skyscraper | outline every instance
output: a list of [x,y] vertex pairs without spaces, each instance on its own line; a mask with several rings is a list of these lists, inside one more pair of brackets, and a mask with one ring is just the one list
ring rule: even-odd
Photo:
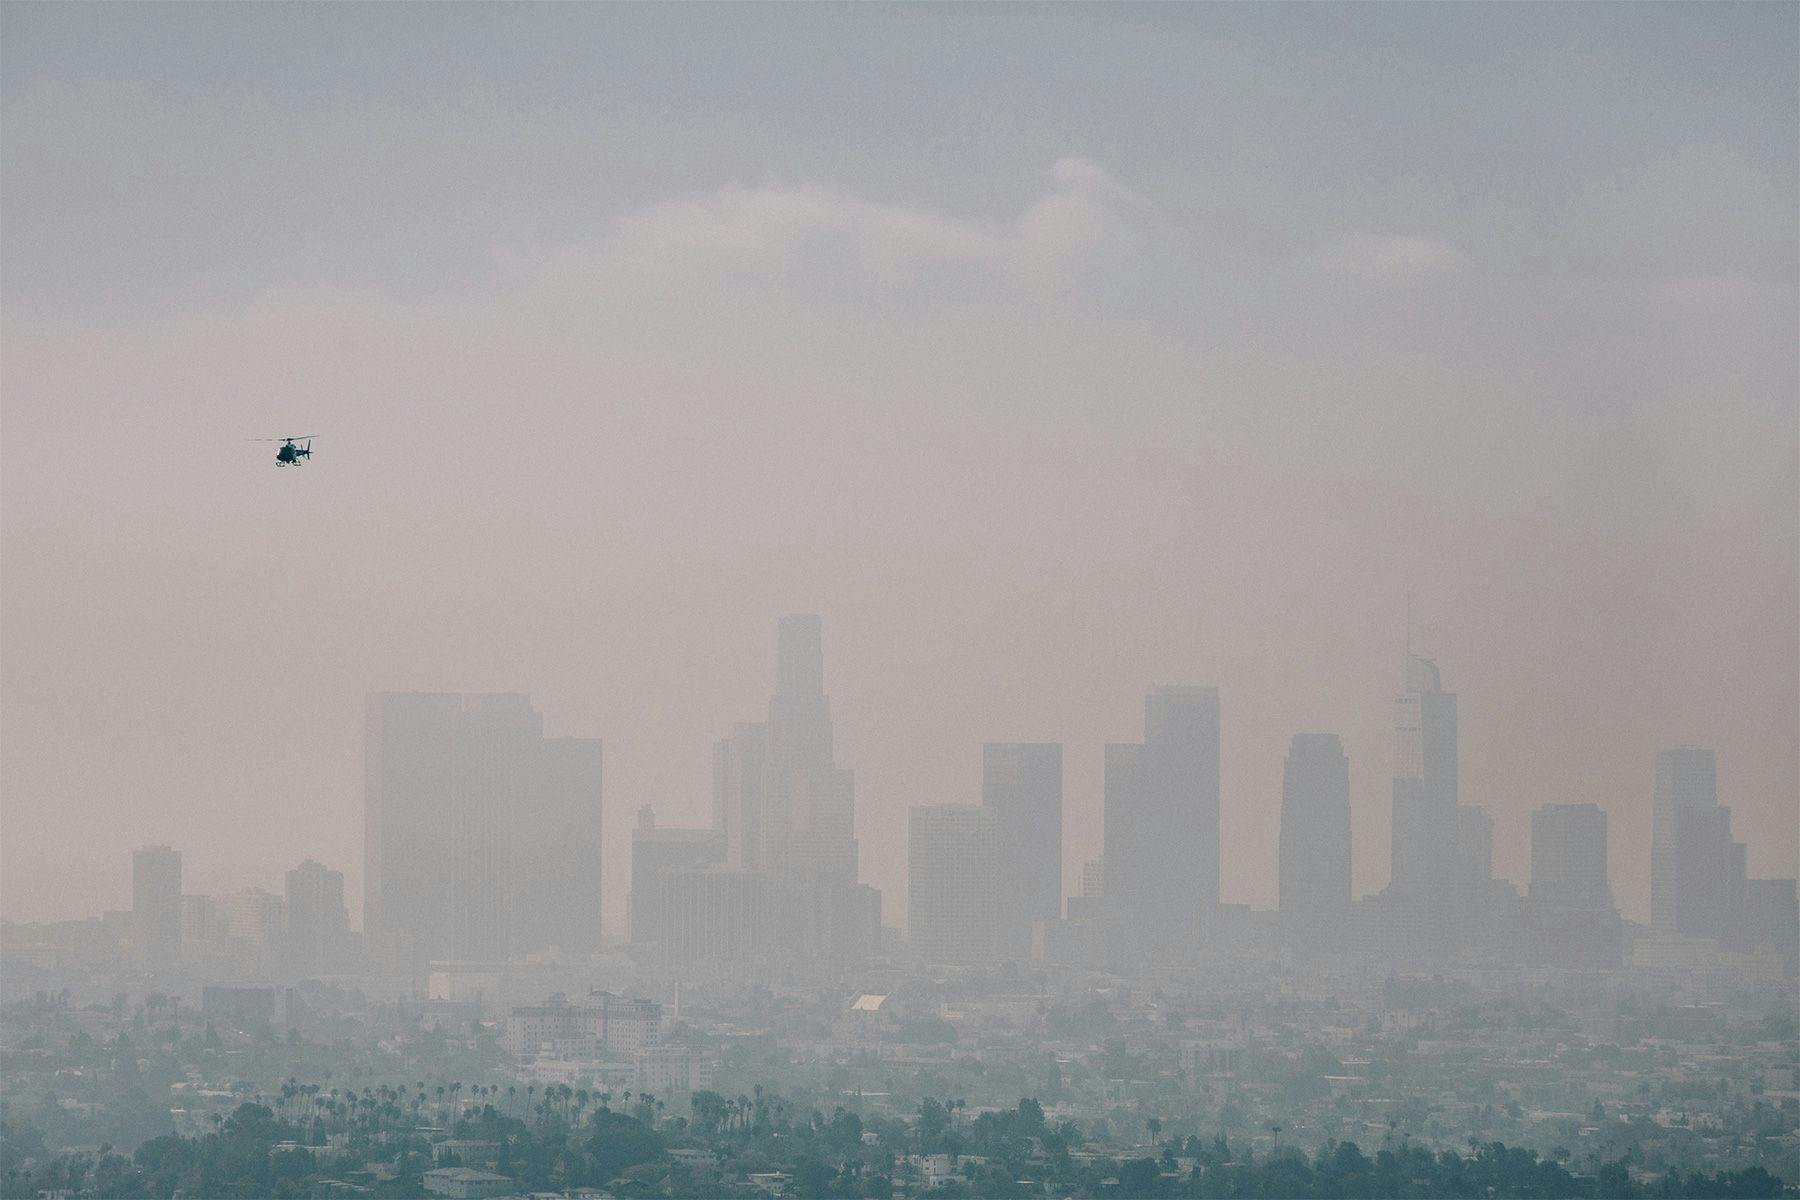
[[973,806],[921,806],[910,809],[908,856],[908,912],[910,939],[915,956],[934,963],[985,963],[996,958],[1002,914],[994,900],[1000,885],[1000,819],[995,809]]
[[407,943],[417,959],[496,960],[555,944],[576,952],[597,946],[599,925],[600,744],[592,739],[544,739],[542,719],[524,695],[389,694],[371,695],[368,710],[365,849],[365,929],[375,943]]
[[982,805],[994,813],[1001,846],[1000,875],[995,901],[999,920],[997,953],[1004,958],[1024,960],[1030,956],[1033,922],[1057,919],[1061,914],[1062,846],[1062,745],[1055,743],[1007,743],[984,745]]
[[146,963],[152,966],[170,966],[180,958],[182,913],[182,866],[180,853],[166,846],[141,848],[133,854],[133,924],[140,951]]
[[1533,811],[1531,826],[1531,868],[1528,896],[1523,905],[1512,905],[1515,953],[1527,962],[1583,968],[1618,966],[1625,942],[1623,922],[1614,908],[1607,878],[1607,822],[1605,813],[1595,804],[1550,804]]
[[1140,745],[1108,745],[1105,760],[1104,852],[1109,915],[1120,935],[1118,949],[1128,956],[1168,958],[1194,948],[1218,904],[1220,707],[1217,689],[1209,687],[1160,687],[1146,697],[1144,742]]
[[349,936],[343,874],[310,859],[286,873],[285,886],[286,953],[289,965],[301,973],[324,973],[342,969],[348,954]]
[[268,959],[277,948],[286,930],[286,909],[283,897],[260,887],[249,887],[217,897],[215,902],[225,937],[233,954],[254,963],[260,968],[268,966]]
[[1533,812],[1531,820],[1531,852],[1529,896],[1535,901],[1589,908],[1610,908],[1612,903],[1607,870],[1607,815],[1594,803],[1577,804],[1546,804]]
[[1796,880],[1791,878],[1746,879],[1742,943],[1747,947],[1771,946],[1786,959],[1791,972],[1800,956],[1800,906],[1797,902]]
[[707,962],[759,968],[857,961],[875,950],[880,934],[880,896],[875,890],[857,882],[858,850],[854,830],[854,776],[835,764],[830,706],[823,688],[822,626],[816,615],[788,615],[779,619],[775,690],[765,723],[740,724],[714,747],[713,831],[724,862],[662,869],[656,891],[664,957],[671,962]]
[[1391,892],[1395,897],[1416,898],[1433,905],[1443,905],[1450,889],[1459,844],[1457,718],[1456,695],[1442,691],[1439,670],[1432,660],[1409,655],[1406,690],[1396,701],[1396,756],[1392,795]]
[[1284,930],[1299,945],[1318,948],[1340,933],[1351,903],[1351,840],[1348,761],[1338,735],[1325,733],[1303,733],[1294,735],[1284,762],[1279,851],[1279,909]]
[[1653,806],[1652,877],[1652,927],[1658,931],[1725,940],[1734,936],[1743,914],[1745,883],[1745,847],[1731,838],[1730,809],[1718,804],[1715,753],[1707,749],[1685,747],[1663,750],[1657,757]]
[[514,811],[513,936],[514,953],[528,953],[555,948],[572,955],[598,952],[602,937],[601,852],[602,743],[599,739],[559,737],[543,739],[538,748],[538,788],[522,796]]
[[726,860],[735,866],[760,869],[768,865],[765,844],[764,797],[767,769],[767,724],[746,722],[735,725],[731,736],[715,743],[714,770],[714,828],[724,837]]
[[643,948],[660,947],[665,938],[663,914],[662,875],[668,871],[717,863],[724,859],[726,837],[717,829],[662,828],[656,827],[653,809],[646,806],[640,809],[638,824],[632,831],[632,867],[630,901],[630,926],[632,943]]
[[1080,878],[1080,897],[1086,899],[1099,898],[1105,896],[1105,872],[1104,857],[1084,861]]
[[854,785],[852,772],[835,767],[829,702],[823,690],[822,630],[819,616],[803,614],[781,617],[778,630],[777,690],[771,699],[767,726],[763,808],[764,846],[771,865],[799,876],[853,882],[857,873],[857,847],[854,835]]

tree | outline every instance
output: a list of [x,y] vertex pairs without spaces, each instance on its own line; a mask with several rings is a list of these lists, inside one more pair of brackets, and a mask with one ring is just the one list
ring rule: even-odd
[[1118,1171],[1119,1191],[1121,1195],[1135,1197],[1148,1197],[1157,1195],[1160,1171],[1155,1159],[1139,1158],[1121,1163]]
[[587,1144],[587,1151],[595,1173],[594,1183],[604,1184],[629,1167],[642,1163],[659,1160],[665,1154],[662,1138],[634,1118],[620,1113],[603,1111],[596,1116],[595,1129]]

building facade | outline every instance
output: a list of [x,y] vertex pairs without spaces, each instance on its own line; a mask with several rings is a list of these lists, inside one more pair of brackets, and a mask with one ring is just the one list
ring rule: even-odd
[[994,813],[1000,842],[1006,849],[1000,860],[998,890],[995,896],[999,920],[997,953],[1005,959],[1024,960],[1031,956],[1033,927],[1036,922],[1057,920],[1061,915],[1062,869],[1062,746],[1057,743],[991,743],[984,746],[982,804]]
[[406,945],[415,960],[495,961],[555,946],[572,953],[598,948],[600,921],[601,746],[596,739],[544,739],[542,719],[525,695],[388,693],[369,698],[366,759],[365,930],[375,945]]
[[1731,837],[1730,810],[1718,802],[1716,759],[1712,749],[1680,747],[1662,751],[1657,756],[1653,800],[1652,862],[1652,926],[1657,932],[1722,940],[1730,939],[1743,914],[1745,883],[1745,850]]
[[909,811],[908,876],[908,924],[913,954],[931,963],[987,963],[998,958],[1002,914],[996,901],[1000,884],[1000,821],[995,811],[984,806],[916,806]]
[[1104,859],[1108,918],[1115,923],[1117,951],[1128,960],[1186,954],[1197,947],[1218,906],[1220,704],[1215,687],[1159,687],[1146,697],[1144,743],[1107,745],[1105,755]]
[[180,854],[166,845],[140,849],[133,854],[133,897],[132,920],[140,954],[148,966],[163,967],[172,965],[180,959],[182,923],[182,863]]
[[1285,934],[1293,944],[1312,949],[1322,948],[1341,932],[1351,904],[1351,838],[1349,796],[1349,763],[1338,735],[1325,733],[1303,733],[1294,735],[1284,762],[1279,842],[1279,909]]
[[630,925],[632,943],[646,952],[658,952],[665,938],[661,890],[663,871],[720,863],[725,857],[726,835],[717,829],[660,828],[656,826],[653,811],[647,806],[640,809],[638,826],[632,832],[632,868],[630,902]]
[[1608,879],[1606,813],[1595,804],[1546,804],[1533,812],[1531,822],[1531,854],[1528,896],[1536,901],[1590,908],[1611,908],[1612,900]]
[[349,955],[349,933],[343,874],[308,859],[285,875],[286,957],[292,968],[302,973],[321,973],[344,969]]

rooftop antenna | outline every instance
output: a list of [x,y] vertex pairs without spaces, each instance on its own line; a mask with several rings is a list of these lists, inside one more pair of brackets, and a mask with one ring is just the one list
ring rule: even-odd
[[1413,653],[1412,630],[1413,626],[1412,615],[1412,593],[1409,587],[1406,592],[1406,621],[1405,625],[1406,637],[1406,652],[1409,662]]

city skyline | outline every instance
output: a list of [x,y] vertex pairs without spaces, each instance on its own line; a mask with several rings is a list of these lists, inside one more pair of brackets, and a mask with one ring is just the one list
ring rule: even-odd
[[1229,1195],[1778,1196],[1800,1186],[1800,6],[1764,3],[1115,2],[210,4],[0,0],[0,1077],[0,1196],[1183,1198]]
[[[736,723],[730,736],[713,744],[714,783],[711,797],[704,810],[696,815],[689,806],[678,811],[690,819],[677,824],[664,824],[660,832],[679,838],[703,832],[718,839],[718,849],[712,861],[735,862],[734,854],[743,854],[744,834],[737,824],[742,818],[736,806],[743,802],[734,798],[731,802],[718,790],[722,785],[720,772],[730,760],[719,757],[744,744],[746,737],[755,736],[758,756],[766,754],[763,741],[767,726]],[[1405,692],[1397,704],[1395,723],[1395,748],[1392,759],[1396,769],[1395,799],[1405,798],[1402,782],[1420,772],[1431,752],[1423,748],[1430,743],[1430,734],[1420,735],[1420,717],[1409,719],[1407,713],[1421,710],[1420,693],[1429,696],[1441,687],[1437,665],[1432,659],[1409,653]],[[644,826],[644,811],[656,807],[652,804],[638,805],[629,821],[613,812],[614,823],[606,820],[612,802],[603,800],[598,806],[601,814],[600,846],[604,862],[618,857],[617,841],[625,842],[625,871],[622,878],[609,878],[602,868],[601,883],[607,895],[620,894],[619,916],[613,916],[604,902],[599,906],[606,937],[629,936],[633,929],[633,918],[629,915],[635,888],[631,867],[637,862],[636,839]],[[1574,803],[1547,801],[1526,813],[1524,870],[1515,875],[1495,870],[1494,876],[1527,891],[1530,887],[1536,832],[1545,808],[1561,809],[1593,806],[1601,814],[1600,827],[1605,852],[1602,860],[1616,904],[1616,874],[1622,862],[1629,873],[1637,861],[1647,880],[1653,875],[1657,842],[1654,838],[1641,855],[1633,857],[1628,848],[1615,847],[1609,833],[1606,807],[1590,800]],[[815,614],[785,616],[779,621],[784,649],[777,655],[779,681],[776,705],[781,705],[782,688],[791,688],[796,677],[803,681],[803,686],[822,687],[824,675],[821,652],[820,623]],[[1704,755],[1707,774],[1700,789],[1718,806],[1714,751],[1677,746],[1658,749],[1652,785],[1644,801],[1653,818],[1666,788],[1664,763],[1674,757]],[[527,693],[470,694],[465,700],[455,693],[372,693],[369,698],[372,723],[377,699],[390,704],[395,700],[430,703],[451,702],[473,703],[482,708],[515,703],[531,708],[531,696]],[[978,748],[989,764],[979,769],[972,799],[952,801],[952,805],[982,805],[996,752],[1016,754],[1036,750],[1055,750],[1058,798],[1061,803],[1061,761],[1065,746],[1061,743],[987,743]],[[1460,734],[1455,713],[1456,695],[1446,693],[1448,706],[1447,733],[1439,736],[1447,739],[1450,777],[1435,785],[1446,794],[1443,802],[1465,810],[1481,811],[1481,806],[1456,804],[1458,789],[1456,779]],[[883,893],[883,922],[905,929],[911,878],[902,868],[897,898],[893,893]],[[1093,857],[1065,849],[1061,856],[1061,897],[1082,896],[1081,876],[1083,865]],[[578,754],[583,746],[593,746],[596,759],[604,737],[563,737],[543,739],[546,753],[554,751],[566,760],[571,750]],[[1740,841],[1738,845],[1740,876],[1779,877],[1781,870],[1758,869],[1759,858],[1754,847]],[[785,648],[794,622],[807,623],[802,657],[811,663],[810,667],[796,666],[791,653]],[[1390,859],[1390,877],[1371,886],[1351,885],[1351,899],[1381,895],[1394,885]],[[1329,738],[1336,746],[1338,754],[1344,754],[1339,735],[1299,731],[1285,754],[1290,761],[1296,748],[1308,739]],[[15,918],[8,914],[6,919],[72,920],[96,917],[102,908],[90,908],[84,911],[66,910],[52,916],[35,918]],[[1268,875],[1277,882],[1269,902],[1250,906],[1270,910],[1279,910],[1279,861],[1270,861]],[[802,757],[822,751],[829,762],[832,739],[829,715],[825,715],[821,749],[801,748]],[[1620,905],[1619,910],[1628,918],[1648,927],[1656,927],[1649,904],[1641,915]],[[353,903],[349,906],[359,929],[366,929],[366,905]],[[857,869],[882,877],[888,864],[863,862]],[[1183,688],[1165,686],[1148,688],[1152,704],[1159,693],[1167,695],[1179,694]],[[1215,706],[1214,723],[1218,723],[1216,688],[1184,689],[1190,692],[1200,691],[1213,694],[1210,703]],[[544,718],[532,708],[528,715],[540,737]],[[1276,787],[1276,818],[1278,822],[1283,806],[1281,796],[1284,785],[1278,780]],[[1219,854],[1222,861],[1230,860],[1233,853],[1221,834]],[[356,861],[365,860],[369,852],[367,842],[358,847]],[[1058,832],[1066,818],[1066,810],[1059,805],[1056,824]],[[253,888],[263,883],[245,876],[239,886]],[[1221,894],[1222,903],[1246,903],[1237,896]],[[366,890],[370,876],[363,874],[358,891]],[[147,846],[132,853],[142,856],[158,847]],[[1223,759],[1225,738],[1221,737],[1218,755]],[[1454,829],[1438,834],[1456,840]],[[575,780],[580,787],[587,778],[578,773]],[[1421,845],[1429,848],[1434,840],[1428,837]],[[903,858],[911,852],[903,842]],[[598,771],[597,762],[592,773],[597,783]],[[582,917],[564,919],[579,924]],[[373,814],[365,814],[366,821],[374,821]],[[763,796],[757,795],[756,804],[763,804]],[[378,725],[370,724],[372,738]],[[1353,777],[1356,773],[1354,766],[1347,773]],[[814,720],[802,713],[801,720]],[[760,843],[762,835],[751,835]],[[1116,747],[1100,747],[1107,752]],[[1729,812],[1724,813],[1728,828]],[[308,859],[310,866],[320,865]],[[345,860],[353,869],[355,863]],[[1491,829],[1484,832],[1491,838]]]
[[[622,928],[607,926],[608,936],[623,934],[636,944],[659,938],[661,917],[656,932],[646,931],[639,910],[646,900],[659,906],[656,881],[643,879],[647,863],[703,868],[708,863],[751,871],[768,868],[802,877],[855,880],[837,874],[839,857],[828,838],[822,844],[810,821],[790,832],[786,817],[763,823],[762,832],[745,834],[745,812],[763,812],[767,796],[783,790],[761,780],[774,780],[789,770],[777,764],[791,761],[803,777],[841,777],[847,793],[849,772],[833,767],[833,732],[825,694],[822,624],[816,614],[788,614],[779,618],[775,697],[769,711],[792,728],[776,744],[790,748],[770,759],[766,725],[737,723],[730,736],[714,744],[714,791],[705,825],[658,826],[651,806],[640,806],[625,836],[630,847],[629,871],[622,885],[628,894]],[[399,760],[412,773],[424,767],[440,791],[454,796],[471,786],[456,780],[466,761],[474,764],[477,791],[492,777],[525,779],[513,761],[522,755],[546,754],[545,766],[586,750],[595,762],[549,774],[550,790],[526,779],[518,800],[501,800],[522,830],[533,829],[530,804],[549,811],[568,802],[552,799],[573,784],[571,797],[581,797],[572,810],[574,828],[584,827],[591,816],[598,825],[599,842],[587,853],[588,865],[578,849],[567,870],[568,879],[535,880],[543,904],[555,909],[573,889],[594,889],[593,882],[581,882],[597,868],[605,845],[605,803],[599,794],[599,738],[541,738],[543,719],[526,694],[372,694],[369,698],[367,822],[371,835],[380,824],[383,803],[392,804],[375,785],[396,769],[383,766],[396,717],[403,746],[418,746]],[[1710,748],[1670,747],[1657,751],[1651,800],[1657,834],[1643,856],[1663,907],[1638,922],[1644,929],[1729,940],[1732,923],[1756,903],[1741,891],[1790,879],[1758,878],[1743,842],[1732,842],[1729,807],[1718,800],[1716,755]],[[1062,745],[1058,743],[985,743],[978,800],[967,804],[913,806],[909,812],[908,867],[899,904],[887,899],[883,919],[899,906],[902,920],[889,922],[911,935],[911,917],[919,912],[913,874],[923,865],[933,878],[942,878],[944,856],[967,854],[949,832],[977,816],[989,822],[986,835],[995,852],[1025,836],[1040,837],[1061,829],[1062,809]],[[1310,891],[1296,889],[1291,907],[1279,903],[1265,907],[1283,914],[1284,923],[1297,918],[1312,930],[1284,924],[1284,935],[1300,945],[1321,945],[1320,928],[1342,931],[1350,917],[1347,905],[1333,917],[1332,887],[1326,880],[1342,869],[1351,847],[1342,843],[1332,806],[1345,804],[1351,768],[1337,734],[1304,731],[1294,734],[1283,763],[1283,846],[1292,836],[1294,865],[1305,870]],[[1188,775],[1198,766],[1208,772],[1219,757],[1220,699],[1216,689],[1194,686],[1153,686],[1145,696],[1146,743],[1106,746],[1108,753],[1129,752],[1119,760],[1116,789],[1120,829],[1128,831],[1147,820],[1167,820],[1168,811],[1154,807],[1174,803],[1177,809],[1198,798],[1195,814],[1203,822],[1194,836],[1204,837],[1209,783],[1196,792]],[[1530,898],[1616,909],[1605,809],[1594,803],[1543,803],[1529,814],[1528,871],[1519,878],[1494,876]],[[1406,691],[1396,703],[1395,801],[1412,801],[1410,789],[1433,777],[1442,803],[1465,814],[1485,815],[1478,805],[1457,805],[1454,774],[1460,736],[1454,695],[1441,691],[1441,675],[1432,660],[1408,654]],[[1042,899],[1026,899],[1043,889],[1027,881],[1039,850],[997,859],[972,883],[971,897],[994,891],[1000,902],[977,933],[963,935],[961,955],[968,960],[968,936],[984,939],[987,949],[973,960],[1033,957],[1030,941],[1020,941],[1006,932],[1012,925],[999,913],[1030,909],[1036,922],[1061,917],[1061,901],[1088,895],[1086,860],[1073,865],[1063,856],[1061,878],[1075,877],[1075,885],[1063,887],[1053,912]],[[1452,822],[1413,851],[1422,864],[1409,868],[1409,878],[1389,878],[1385,887],[1347,893],[1344,900],[1397,899],[1410,904],[1423,901],[1429,911],[1467,903],[1445,890],[1449,880],[1491,871],[1491,822],[1479,828],[1484,862],[1477,866],[1464,861],[1470,852],[1466,826]],[[187,899],[207,899],[181,890],[181,851],[156,845],[133,851],[133,929],[145,923],[146,888],[162,898],[160,925],[184,919],[175,911]],[[1147,902],[1167,910],[1175,892],[1133,901],[1145,872],[1130,870],[1131,848],[1113,856],[1127,865],[1116,871],[1112,903],[1123,930],[1141,925],[1130,914]],[[465,947],[463,953],[420,952],[425,958],[509,958],[518,948],[556,946],[566,952],[592,948],[586,934],[558,939],[548,931],[532,944],[529,934],[509,934],[506,952],[471,953],[501,945]],[[1191,938],[1203,945],[1211,902],[1203,871],[1193,881],[1193,917],[1200,923],[1182,935],[1179,917],[1150,940]],[[1709,819],[1693,836],[1704,841],[1704,848],[1677,853],[1675,816],[1696,810]],[[1678,874],[1690,893],[1703,887],[1707,914],[1699,919],[1674,916]],[[309,859],[285,874],[291,899],[297,877],[309,871],[335,877],[339,905],[343,903],[343,874]],[[1199,735],[1198,758],[1166,751],[1144,758],[1144,749]],[[496,897],[481,902],[495,908],[511,904],[518,887],[504,867],[493,868],[504,902]],[[512,727],[529,742],[496,758],[492,737]],[[748,791],[732,757],[754,745],[754,791]],[[473,756],[456,744],[468,736],[449,722],[474,720],[475,738],[487,737]],[[443,890],[435,903],[448,915],[455,912],[463,891],[483,896],[488,889]],[[555,928],[581,931],[589,919],[577,910],[556,914]],[[1722,864],[1736,872],[1736,916],[1726,912],[1728,880],[1713,868]],[[442,852],[450,844],[414,838],[419,853]],[[432,764],[415,752],[428,743],[443,751]],[[151,952],[153,961],[173,961],[167,932],[162,949]],[[1022,822],[1017,805],[1038,806],[1038,818]],[[1288,869],[1288,849],[1276,864],[1278,879]],[[933,839],[922,854],[917,840],[922,829]],[[820,793],[829,802],[840,786],[826,785]],[[605,910],[598,903],[591,914],[596,929]],[[509,928],[523,928],[523,916],[510,915]],[[793,793],[814,803],[804,783]],[[1735,851],[1735,864],[1713,860]],[[749,842],[763,848],[753,854],[742,849]],[[1161,838],[1177,850],[1181,839]],[[1025,801],[1025,793],[1036,792],[1042,799]],[[1434,757],[1449,766],[1427,767]],[[1698,866],[1685,865],[1689,858],[1706,860]],[[437,815],[446,820],[454,814],[448,808]],[[76,919],[93,918],[99,913],[76,914]],[[1430,716],[1434,702],[1444,715]],[[1010,828],[1011,840],[995,837]],[[1168,797],[1157,801],[1150,787]]]
[[[382,691],[530,691],[557,735],[604,736],[619,812],[650,803],[672,824],[701,823],[711,783],[705,747],[764,703],[762,629],[775,612],[815,610],[829,623],[840,755],[857,768],[858,835],[870,882],[897,897],[910,805],[974,800],[983,742],[1064,743],[1066,865],[1099,855],[1103,744],[1135,740],[1142,691],[1165,681],[1218,686],[1229,714],[1221,766],[1222,896],[1272,904],[1281,754],[1296,730],[1338,731],[1350,758],[1356,891],[1388,878],[1391,718],[1409,594],[1417,637],[1463,699],[1462,798],[1492,815],[1496,872],[1522,879],[1536,804],[1597,802],[1607,810],[1621,906],[1648,914],[1646,762],[1668,745],[1712,746],[1753,874],[1793,874],[1800,771],[1800,495],[1792,27],[1779,8],[1671,6],[1317,13],[1261,6],[1061,9],[1016,25],[1002,10],[770,12],[449,9],[426,43],[404,13],[351,7],[308,22],[296,10],[12,5],[0,55],[0,184],[6,219],[0,730],[8,835],[0,846],[0,912],[25,918],[122,904],[114,863],[139,845],[178,840],[209,891],[276,877],[292,848],[341,867],[359,898],[360,695]],[[241,438],[311,432],[315,457],[292,470]],[[629,847],[609,838],[605,877],[622,880]],[[769,57],[753,70],[734,51],[753,39]]]

